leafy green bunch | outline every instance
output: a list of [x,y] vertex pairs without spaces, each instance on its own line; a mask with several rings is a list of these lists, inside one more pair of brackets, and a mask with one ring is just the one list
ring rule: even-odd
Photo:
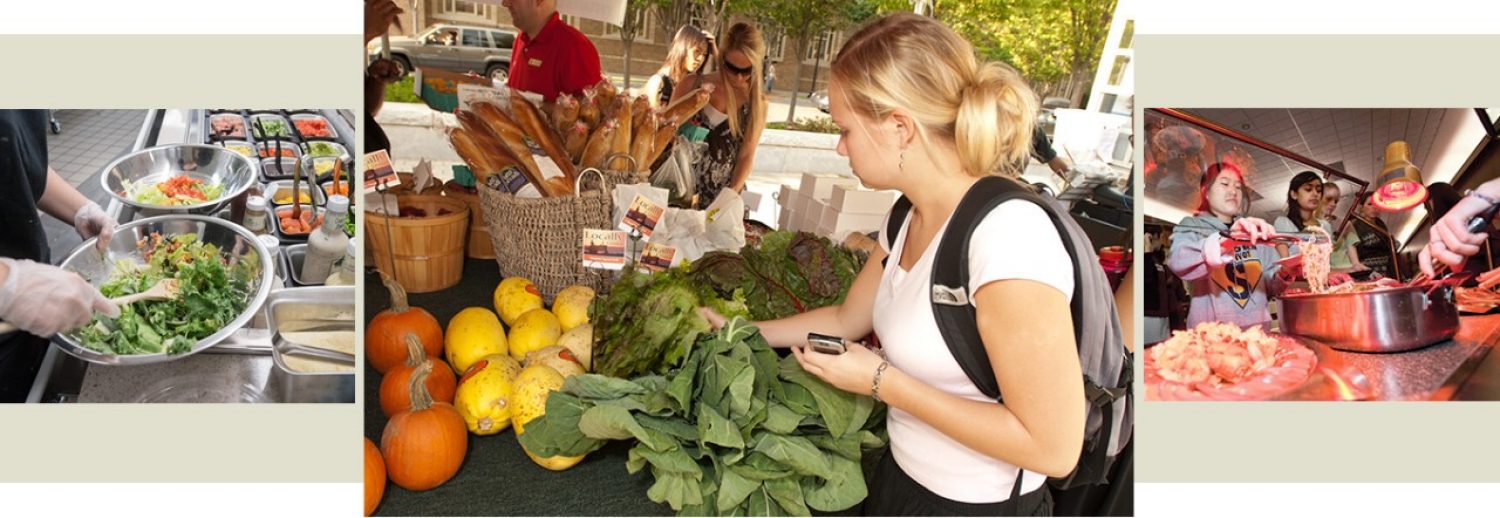
[[666,504],[683,515],[810,515],[811,511],[836,512],[851,508],[868,496],[860,461],[865,452],[885,445],[884,407],[868,397],[841,391],[803,371],[793,357],[778,358],[755,327],[739,316],[698,343],[681,367],[668,375],[650,375],[630,380],[590,374],[569,377],[561,391],[550,394],[545,415],[529,423],[519,440],[526,449],[539,457],[584,455],[611,440],[634,440],[626,468],[633,474],[649,467],[655,481],[646,494],[654,502]]

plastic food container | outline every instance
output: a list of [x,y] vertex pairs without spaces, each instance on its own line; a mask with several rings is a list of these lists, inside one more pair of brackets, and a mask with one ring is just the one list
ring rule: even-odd
[[246,137],[246,122],[244,118],[237,114],[227,113],[211,115],[208,119],[208,132],[211,138],[215,139],[238,138],[242,139]]
[[329,139],[338,137],[332,126],[327,119],[319,115],[311,114],[296,114],[291,116],[291,120],[298,134],[304,139],[329,138]]

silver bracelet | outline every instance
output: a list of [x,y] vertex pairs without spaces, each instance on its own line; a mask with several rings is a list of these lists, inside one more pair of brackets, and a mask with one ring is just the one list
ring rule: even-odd
[[1497,199],[1479,192],[1473,189],[1470,189],[1465,192],[1465,196],[1472,196],[1480,199],[1492,205],[1500,205],[1500,199]]
[[873,378],[871,394],[873,399],[877,401],[883,402],[879,395],[879,386],[884,372],[889,365],[888,361],[883,361],[878,367]]

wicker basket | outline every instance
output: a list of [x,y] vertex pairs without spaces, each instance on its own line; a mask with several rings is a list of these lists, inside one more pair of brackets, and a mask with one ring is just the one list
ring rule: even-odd
[[580,260],[583,229],[609,229],[614,227],[612,220],[612,191],[616,184],[639,182],[640,178],[633,173],[609,171],[596,175],[592,169],[580,175],[577,195],[548,198],[522,198],[500,191],[482,183],[478,187],[485,220],[489,228],[496,260],[503,277],[519,276],[534,282],[549,305],[558,292],[571,285],[584,285],[604,294],[617,277],[616,272],[585,268]]

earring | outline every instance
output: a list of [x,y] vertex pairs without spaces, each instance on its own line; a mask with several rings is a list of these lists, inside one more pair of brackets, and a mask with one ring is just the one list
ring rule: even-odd
[[904,157],[906,150],[904,147],[899,155],[898,170],[899,173],[904,176]]

